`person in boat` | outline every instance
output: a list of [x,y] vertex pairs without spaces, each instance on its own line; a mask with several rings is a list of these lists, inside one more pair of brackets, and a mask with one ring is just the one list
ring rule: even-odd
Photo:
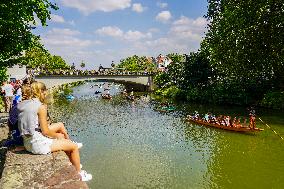
[[230,116],[225,116],[225,126],[230,126],[231,125],[230,121],[230,119],[231,121]]
[[209,122],[213,124],[217,124],[218,121],[217,120],[215,115],[212,115],[210,112],[209,118]]
[[199,120],[200,118],[198,111],[195,111],[194,115],[193,116],[194,121],[195,120]]
[[204,121],[209,123],[209,115],[206,113],[204,116],[203,121],[204,119]]
[[250,116],[250,121],[249,126],[251,129],[255,129],[256,125],[256,118],[255,114],[251,113]]
[[247,127],[247,119],[248,118],[244,117],[244,121],[242,126],[245,127]]
[[160,106],[164,108],[168,108],[170,106],[168,102],[163,102],[159,104],[161,105]]
[[130,91],[130,96],[134,96],[134,93],[133,88],[131,92]]
[[225,122],[226,116],[222,115],[220,117],[220,125],[225,126],[226,126],[226,120]]
[[223,117],[224,116],[220,115],[217,117],[217,123],[218,125],[222,125],[222,121]]
[[111,99],[113,97],[110,95],[110,91],[109,90],[104,94],[102,94],[102,97],[107,99]]
[[230,126],[232,127],[236,127],[237,119],[235,116],[234,118],[231,122],[230,120]]
[[92,179],[92,175],[82,170],[81,169],[80,159],[79,152],[80,145],[70,140],[68,134],[62,130],[62,124],[50,125],[48,124],[47,115],[47,107],[45,103],[46,94],[47,90],[45,84],[40,82],[33,82],[30,86],[30,94],[23,94],[26,98],[18,104],[17,108],[18,112],[18,125],[20,132],[23,137],[23,142],[26,150],[34,154],[42,154],[42,155],[61,150],[65,151],[71,162],[75,168],[82,180],[83,181],[87,181]]
[[239,128],[242,127],[241,122],[241,118],[238,118],[236,122],[235,127]]
[[127,95],[127,90],[125,88],[122,93],[122,95],[127,96],[128,94]]

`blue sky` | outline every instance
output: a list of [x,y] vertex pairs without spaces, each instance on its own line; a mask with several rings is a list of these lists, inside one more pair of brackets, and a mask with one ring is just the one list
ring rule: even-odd
[[42,42],[49,51],[53,54],[62,56],[69,64],[75,63],[78,66],[82,60],[86,63],[86,68],[91,69],[96,69],[101,64],[108,68],[113,60],[116,64],[121,59],[135,54],[155,57],[160,54],[177,53],[188,53],[197,50],[206,30],[207,21],[202,16],[206,14],[207,8],[207,0],[103,0],[59,0],[55,2],[59,5],[59,10],[53,11],[47,27],[38,27],[33,32],[41,36]]

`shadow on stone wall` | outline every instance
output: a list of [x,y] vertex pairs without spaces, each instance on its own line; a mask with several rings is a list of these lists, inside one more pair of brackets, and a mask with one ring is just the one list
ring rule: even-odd
[[[6,158],[7,148],[5,148],[1,147],[0,150],[0,178],[2,178],[2,175],[3,171]],[[2,144],[4,140],[3,139],[0,143],[2,147]]]

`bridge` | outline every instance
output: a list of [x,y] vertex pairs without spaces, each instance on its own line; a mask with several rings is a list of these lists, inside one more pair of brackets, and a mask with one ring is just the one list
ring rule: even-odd
[[152,90],[153,88],[153,79],[152,75],[45,75],[43,76],[35,76],[35,79],[46,84],[47,88],[50,88],[62,85],[79,81],[115,81],[121,83],[141,85],[145,87],[146,90]]

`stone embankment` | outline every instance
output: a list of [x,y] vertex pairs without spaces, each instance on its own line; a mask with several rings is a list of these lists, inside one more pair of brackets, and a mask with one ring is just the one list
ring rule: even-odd
[[[15,189],[19,188],[24,189],[28,188],[49,189],[54,189],[58,188],[63,189],[87,189],[88,187],[86,183],[81,181],[74,167],[70,163],[69,159],[64,152],[58,152],[47,155],[35,155],[23,150],[24,151],[19,151],[7,150],[1,147],[0,152],[0,175],[2,172],[2,176],[0,180],[0,189]],[[8,135],[8,128],[6,124],[2,124],[0,127],[0,141],[4,141]],[[3,120],[3,114],[1,115],[1,120]]]

